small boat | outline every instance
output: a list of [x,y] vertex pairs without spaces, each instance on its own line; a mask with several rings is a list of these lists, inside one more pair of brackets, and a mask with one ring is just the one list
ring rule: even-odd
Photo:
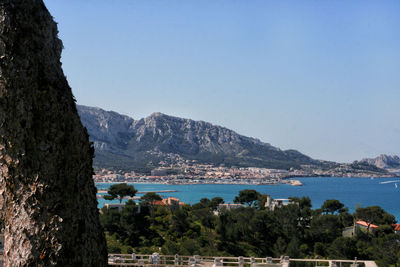
[[395,188],[398,188],[398,186],[396,182],[395,184]]

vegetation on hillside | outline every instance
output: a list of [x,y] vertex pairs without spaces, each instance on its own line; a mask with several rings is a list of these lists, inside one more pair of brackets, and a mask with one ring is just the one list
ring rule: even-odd
[[[170,255],[179,254],[188,255],[239,256],[255,256],[259,257],[288,255],[293,258],[320,258],[351,259],[357,258],[376,260],[380,266],[397,265],[400,261],[400,235],[394,233],[391,225],[395,222],[395,217],[387,213],[379,207],[358,208],[354,214],[350,214],[343,204],[336,200],[327,200],[320,209],[312,209],[310,199],[306,197],[300,198],[292,198],[294,203],[271,211],[263,206],[267,197],[257,192],[242,191],[236,199],[237,203],[244,203],[243,207],[230,210],[222,209],[216,214],[218,205],[224,201],[218,197],[210,200],[205,198],[193,205],[187,205],[180,207],[144,205],[140,206],[130,200],[122,210],[102,208],[101,220],[107,235],[109,253],[147,253],[159,252]],[[358,231],[351,237],[342,237],[343,228],[353,225],[355,220],[363,220],[380,226],[377,231]]]

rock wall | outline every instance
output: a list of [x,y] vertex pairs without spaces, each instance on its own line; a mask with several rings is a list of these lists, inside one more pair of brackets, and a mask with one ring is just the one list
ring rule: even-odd
[[60,62],[62,43],[57,36],[58,32],[57,27],[42,0],[0,0],[0,197],[1,215],[4,222],[5,239],[4,266],[106,266],[107,256],[104,234],[99,221],[95,188],[92,178],[92,165],[93,149],[88,140],[88,135],[80,121],[71,90],[63,73]]

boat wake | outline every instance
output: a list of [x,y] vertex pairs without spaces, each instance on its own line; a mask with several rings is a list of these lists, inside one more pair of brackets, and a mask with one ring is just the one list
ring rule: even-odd
[[386,184],[393,183],[397,183],[400,181],[398,180],[394,181],[388,181],[378,183],[380,184]]

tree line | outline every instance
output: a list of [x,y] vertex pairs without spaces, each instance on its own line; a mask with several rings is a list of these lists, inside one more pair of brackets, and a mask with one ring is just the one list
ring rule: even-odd
[[[105,231],[109,253],[138,253],[149,254],[155,252],[171,255],[238,256],[252,256],[259,257],[288,255],[292,258],[306,258],[357,259],[374,260],[381,266],[396,266],[400,261],[400,234],[395,234],[392,226],[395,222],[395,217],[377,206],[363,208],[359,207],[352,215],[339,200],[327,200],[319,209],[313,209],[310,197],[292,198],[290,204],[270,211],[265,205],[268,196],[253,190],[242,190],[233,202],[244,205],[233,209],[218,208],[224,201],[219,197],[211,199],[204,198],[194,205],[174,206],[153,205],[162,198],[153,192],[143,196],[137,204],[130,199],[121,210],[102,208],[100,218]],[[352,237],[343,237],[342,233],[345,228],[353,225],[356,220],[364,220],[368,225],[367,231],[356,231]],[[374,231],[368,227],[373,224],[380,226]]]

